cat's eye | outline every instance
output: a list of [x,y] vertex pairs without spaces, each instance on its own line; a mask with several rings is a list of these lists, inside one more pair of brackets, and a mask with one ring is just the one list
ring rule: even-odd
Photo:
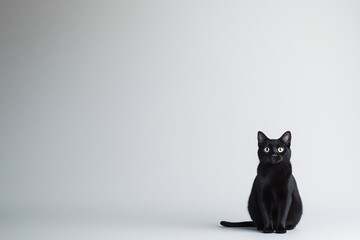
[[265,152],[269,152],[270,150],[270,148],[269,147],[265,147],[264,150]]
[[278,149],[278,153],[279,151],[280,153],[284,151],[284,148],[283,147],[279,147]]

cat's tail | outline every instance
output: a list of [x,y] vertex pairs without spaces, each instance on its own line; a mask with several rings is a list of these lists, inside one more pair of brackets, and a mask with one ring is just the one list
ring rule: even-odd
[[255,227],[254,223],[252,221],[236,222],[232,222],[222,221],[219,223],[223,226],[228,227]]

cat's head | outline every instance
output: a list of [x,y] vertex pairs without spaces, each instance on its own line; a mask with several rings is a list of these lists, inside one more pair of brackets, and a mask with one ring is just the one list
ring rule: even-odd
[[290,147],[291,143],[291,135],[290,131],[285,132],[279,139],[269,139],[263,132],[259,131],[257,136],[258,140],[258,148],[259,146],[258,152],[259,160],[262,162],[267,162],[272,164],[276,164],[281,162],[284,161],[289,161],[291,156],[291,151]]

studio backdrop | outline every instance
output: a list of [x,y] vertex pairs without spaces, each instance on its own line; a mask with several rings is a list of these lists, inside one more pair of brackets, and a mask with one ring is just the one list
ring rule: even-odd
[[360,1],[153,1],[41,1],[1,0],[0,8],[0,210],[5,222],[12,216],[25,214],[39,216],[110,214],[119,219],[150,219],[154,221],[204,221],[216,225],[221,220],[250,220],[246,206],[258,162],[256,134],[261,129],[269,138],[278,138],[289,129],[292,134],[292,164],[304,205],[304,220],[326,217],[330,208],[334,216],[348,218],[360,214],[359,166],[360,123]]

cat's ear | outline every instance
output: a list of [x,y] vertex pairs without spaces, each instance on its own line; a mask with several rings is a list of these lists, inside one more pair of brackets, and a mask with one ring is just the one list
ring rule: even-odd
[[280,140],[284,142],[287,147],[290,147],[291,143],[291,132],[289,131],[285,132],[280,138]]
[[257,137],[258,141],[258,145],[260,145],[266,140],[268,140],[267,136],[262,132],[260,131],[258,131]]

